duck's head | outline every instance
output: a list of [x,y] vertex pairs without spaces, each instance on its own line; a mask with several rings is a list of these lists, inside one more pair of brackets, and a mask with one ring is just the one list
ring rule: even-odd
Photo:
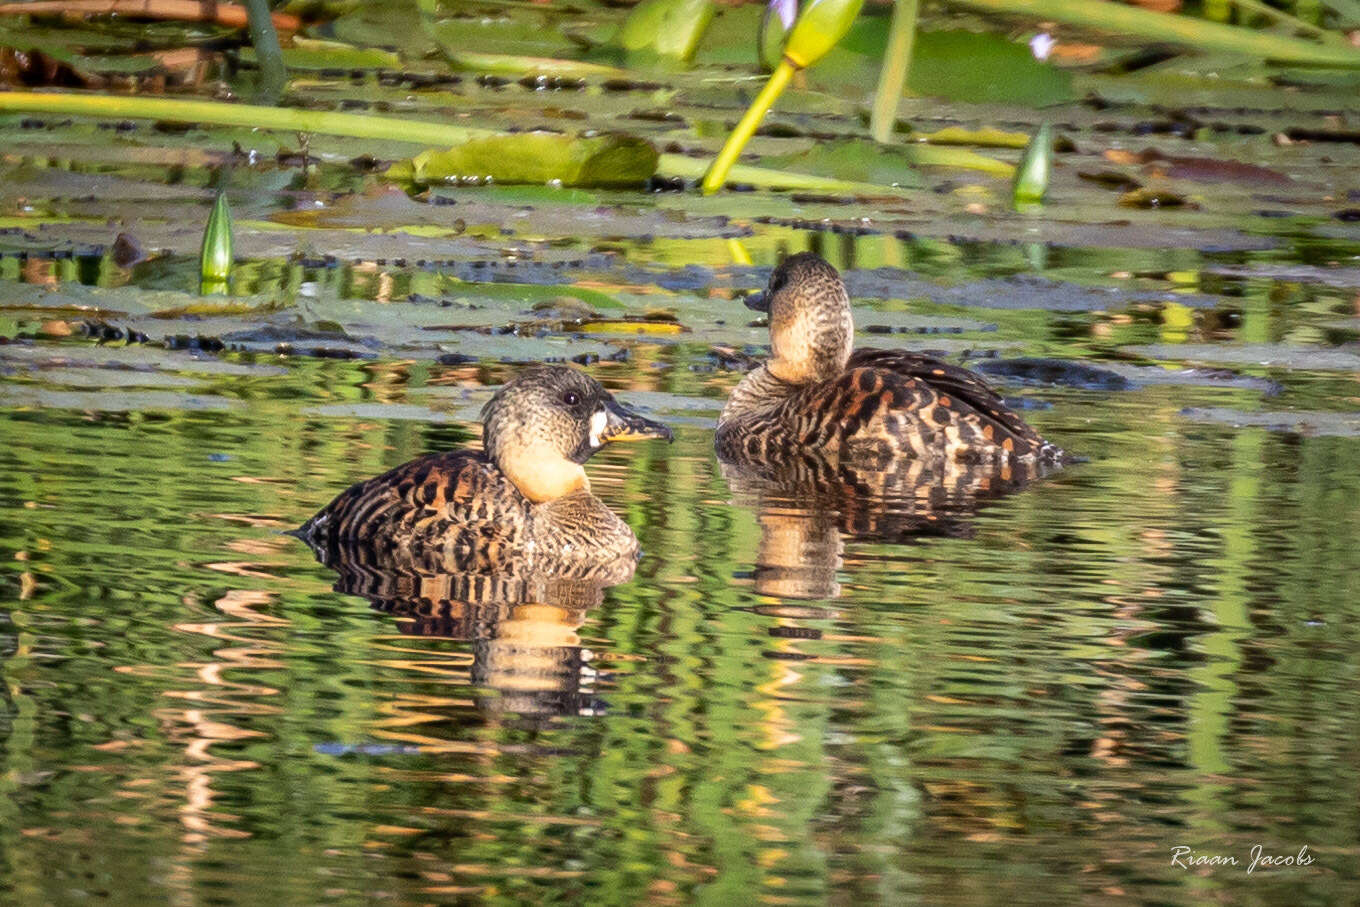
[[836,268],[814,253],[806,252],[788,257],[773,271],[766,291],[746,297],[745,304],[754,310],[768,312],[772,346],[772,357],[767,367],[777,378],[795,384],[802,384],[834,377],[842,372],[850,356],[853,340],[853,325],[849,296]]
[[595,379],[566,366],[540,366],[526,369],[500,389],[483,409],[484,446],[488,456],[527,498],[535,502],[553,500],[589,486],[582,464],[608,442],[654,438],[672,439],[671,429],[622,407]]

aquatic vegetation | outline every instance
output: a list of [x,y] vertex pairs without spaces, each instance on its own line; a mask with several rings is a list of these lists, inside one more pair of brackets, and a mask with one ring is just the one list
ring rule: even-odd
[[[840,42],[790,83],[714,196],[697,189],[709,163],[761,85],[754,43],[765,4],[719,5],[688,62],[610,43],[629,13],[605,2],[292,2],[299,30],[278,27],[290,78],[279,107],[251,104],[260,71],[242,25],[43,15],[0,17],[0,226],[0,784],[0,886],[16,903],[145,902],[881,903],[1078,902],[1346,903],[1360,870],[1354,832],[1360,607],[1359,226],[1353,110],[1360,74],[949,4],[921,4],[903,93],[893,105],[874,96],[889,43],[891,5],[866,5]],[[285,534],[358,479],[449,451],[482,449],[481,412],[500,386],[543,364],[575,367],[675,432],[675,443],[602,448],[586,466],[592,493],[636,535],[643,557],[579,582],[462,573],[445,553],[381,548],[314,554]],[[770,324],[743,297],[797,252],[833,263],[855,303],[854,345],[870,360],[904,352],[984,376],[1010,414],[1086,460],[1063,470],[829,468],[815,457],[774,476],[715,458],[715,422],[743,377],[769,359]],[[1180,16],[1342,52],[1336,34],[1360,26],[1332,1],[1276,4],[1297,22],[1230,3],[1185,4]],[[221,185],[228,187],[235,238],[225,297],[200,295],[204,223]],[[1315,864],[1246,873],[1167,865],[1176,842],[1200,854],[1308,851]],[[1043,207],[1014,210],[1016,164],[1042,122],[1052,123],[1052,168]],[[585,172],[580,185],[552,185],[547,161]],[[607,148],[638,170],[609,184]],[[874,100],[890,139],[871,141]],[[414,159],[448,164],[416,181]]]
[[224,288],[234,262],[233,243],[233,225],[225,192],[219,190],[206,223],[199,255],[200,278],[205,287],[204,293],[216,291],[218,287]]
[[812,65],[825,55],[849,29],[864,0],[810,0],[800,7],[799,14],[784,43],[782,58],[764,86],[731,133],[704,177],[702,187],[705,194],[711,194],[724,186],[732,167],[760,123],[796,73]]
[[1053,135],[1051,125],[1045,121],[1037,130],[1026,148],[1016,169],[1012,187],[1013,202],[1017,205],[1042,202],[1048,190],[1053,164]]

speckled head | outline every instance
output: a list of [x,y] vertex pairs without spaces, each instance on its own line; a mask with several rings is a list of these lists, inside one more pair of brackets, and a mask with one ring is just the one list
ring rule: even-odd
[[853,341],[853,324],[848,294],[837,270],[815,253],[806,252],[791,256],[774,269],[766,292],[746,298],[747,307],[768,312],[773,355],[768,365],[769,371],[781,380],[798,384],[828,379],[841,373],[850,355]]
[[606,389],[588,375],[564,366],[538,366],[524,370],[496,393],[483,410],[484,446],[488,456],[532,502],[553,500],[589,486],[582,465],[593,453],[609,442],[653,438],[672,439],[669,428],[622,407]]

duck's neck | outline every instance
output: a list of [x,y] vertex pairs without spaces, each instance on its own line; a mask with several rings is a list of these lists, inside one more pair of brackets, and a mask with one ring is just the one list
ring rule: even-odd
[[498,466],[526,498],[536,504],[555,500],[578,491],[590,491],[589,481],[582,466],[562,457],[560,453],[540,445],[531,444],[517,447],[509,451],[497,451],[492,457]]
[[719,418],[719,427],[765,412],[778,405],[798,390],[800,385],[781,380],[771,372],[768,364],[764,364],[747,373],[732,392]]

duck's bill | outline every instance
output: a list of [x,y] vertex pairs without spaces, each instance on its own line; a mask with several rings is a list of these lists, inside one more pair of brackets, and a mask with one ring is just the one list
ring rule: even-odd
[[743,301],[747,308],[758,312],[769,313],[769,293],[765,291],[760,291],[746,296]]
[[604,424],[597,436],[600,444],[618,441],[632,441],[652,439],[663,439],[669,442],[673,440],[672,430],[662,423],[650,420],[620,405],[617,401],[610,399],[606,404],[604,410]]

